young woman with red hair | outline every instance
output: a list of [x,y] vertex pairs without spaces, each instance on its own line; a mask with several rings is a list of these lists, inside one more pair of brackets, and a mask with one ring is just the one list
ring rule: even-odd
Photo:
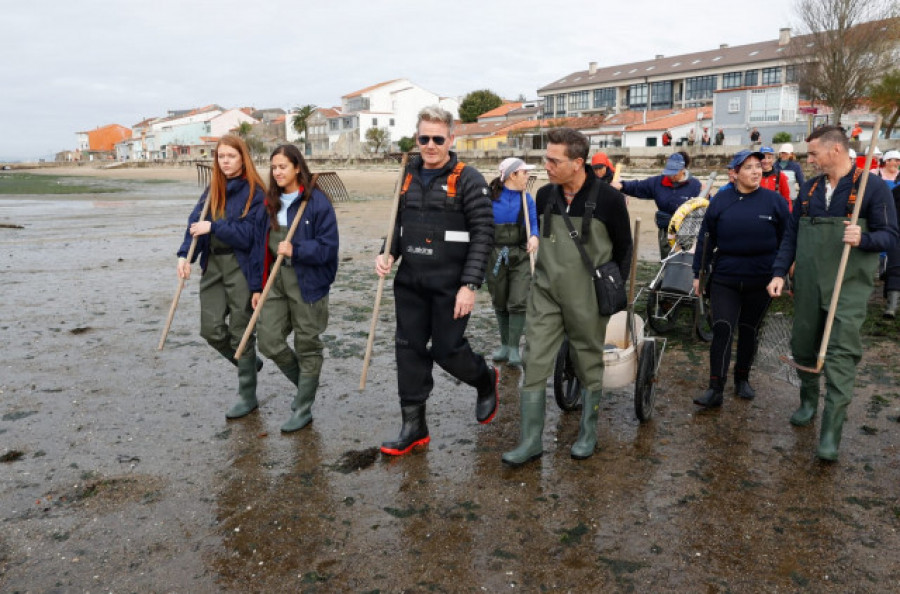
[[[236,361],[234,355],[252,315],[251,295],[262,290],[262,264],[250,256],[254,243],[254,231],[260,219],[266,216],[264,205],[265,186],[254,166],[246,145],[242,139],[233,135],[225,135],[217,142],[211,180],[188,219],[188,227],[178,254],[177,274],[180,278],[189,279],[192,265],[186,258],[192,239],[198,238],[192,261],[199,259],[202,272],[199,291],[201,311],[200,335],[216,350],[238,368],[238,402],[226,412],[226,418],[233,419],[243,417],[257,408],[256,389],[257,373],[263,362],[256,357],[255,339],[251,338],[241,359]],[[208,195],[209,211],[203,221],[199,218]]]

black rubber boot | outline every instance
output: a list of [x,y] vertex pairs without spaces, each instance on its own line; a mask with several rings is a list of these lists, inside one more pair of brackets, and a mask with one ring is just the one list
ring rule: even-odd
[[712,388],[708,388],[700,397],[694,399],[693,402],[698,405],[707,409],[719,407],[723,404],[723,392],[720,390],[716,390]]
[[756,394],[754,390],[747,379],[739,379],[735,378],[735,395],[740,398],[748,400],[751,400],[755,398]]
[[430,442],[430,438],[426,422],[425,403],[401,406],[402,420],[402,426],[398,438],[393,441],[383,442],[380,449],[382,453],[394,456],[400,456],[410,452],[413,448],[426,445]]
[[499,372],[494,366],[488,366],[487,371],[487,375],[478,389],[476,405],[476,418],[479,423],[484,424],[490,423],[495,416],[499,405]]

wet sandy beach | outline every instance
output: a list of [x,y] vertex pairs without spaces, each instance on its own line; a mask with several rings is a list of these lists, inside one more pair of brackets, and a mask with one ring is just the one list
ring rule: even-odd
[[[429,448],[395,460],[381,457],[376,447],[400,428],[392,338],[394,316],[391,292],[386,288],[366,390],[357,390],[376,283],[371,262],[386,227],[396,172],[341,173],[354,200],[336,204],[341,236],[341,263],[331,297],[325,366],[310,428],[286,437],[277,429],[289,414],[290,385],[270,362],[259,375],[260,410],[242,420],[226,422],[223,414],[235,398],[236,372],[199,338],[198,270],[186,286],[164,351],[155,349],[177,284],[174,254],[199,191],[192,171],[172,183],[143,187],[134,176],[128,191],[94,197],[0,197],[0,222],[23,228],[0,228],[0,327],[6,348],[0,371],[0,592],[513,592],[900,592],[900,397],[895,344],[870,333],[837,464],[823,464],[814,459],[818,425],[798,430],[787,423],[797,399],[795,388],[758,372],[752,379],[759,396],[748,403],[728,395],[721,411],[698,414],[690,400],[705,387],[707,347],[676,331],[663,357],[654,418],[643,425],[636,420],[629,388],[612,393],[602,402],[598,452],[580,463],[568,455],[578,430],[578,413],[562,413],[549,392],[543,458],[521,469],[503,469],[499,455],[517,444],[519,370],[502,367],[500,413],[490,426],[475,423],[474,391],[437,370],[427,416],[432,439]],[[483,353],[496,347],[494,320],[487,292],[479,292],[469,339]],[[650,204],[633,201],[632,210],[644,218],[641,255],[656,252]]]

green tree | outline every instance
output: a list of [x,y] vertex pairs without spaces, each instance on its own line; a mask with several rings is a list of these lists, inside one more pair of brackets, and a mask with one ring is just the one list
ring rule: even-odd
[[297,133],[301,136],[301,140],[305,141],[308,128],[308,118],[314,113],[318,106],[308,104],[295,108],[296,112],[292,120],[292,126]]
[[412,151],[416,144],[414,138],[405,136],[401,138],[398,142],[398,147],[401,152],[408,152]]
[[790,133],[785,131],[781,131],[773,135],[772,142],[774,144],[778,144],[787,143],[791,142],[792,138]]
[[841,116],[856,107],[865,96],[871,81],[877,80],[893,57],[893,51],[898,39],[898,3],[894,0],[798,0],[794,8],[800,22],[797,29],[802,37],[794,39],[789,52],[802,92],[832,108],[834,116],[833,123],[840,124]]
[[477,117],[482,114],[503,105],[504,101],[495,93],[486,89],[469,92],[463,99],[460,105],[459,111],[461,120],[466,123],[477,121]]
[[885,74],[882,79],[873,85],[870,90],[870,98],[872,106],[883,116],[884,120],[883,126],[885,139],[890,137],[900,118],[900,69],[895,69]]
[[240,123],[237,127],[233,129],[236,135],[246,140],[252,131],[252,124],[246,121]]
[[390,138],[388,130],[385,128],[378,128],[372,127],[367,130],[365,134],[366,141],[370,151],[376,154],[387,147],[390,142]]

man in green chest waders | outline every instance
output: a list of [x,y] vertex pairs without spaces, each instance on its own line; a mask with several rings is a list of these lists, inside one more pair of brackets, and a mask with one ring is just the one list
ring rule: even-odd
[[[794,284],[794,321],[791,346],[794,359],[800,365],[814,368],[820,347],[844,244],[852,246],[847,264],[825,357],[824,373],[826,390],[817,455],[822,460],[833,461],[837,459],[846,410],[852,398],[857,365],[862,357],[860,330],[865,319],[867,301],[872,291],[879,252],[888,251],[897,242],[898,232],[895,206],[886,185],[875,176],[856,167],[850,160],[848,139],[838,126],[828,126],[817,129],[808,139],[808,159],[822,174],[807,181],[801,188],[773,268],[773,278],[768,287],[771,297],[781,296],[785,277],[792,264],[796,262]],[[800,405],[790,419],[791,424],[801,427],[811,424],[817,412],[820,384],[818,373],[799,371],[801,382]],[[857,224],[852,226],[849,220],[864,175],[869,175]]]
[[[564,335],[568,336],[570,347],[575,356],[577,374],[586,389],[578,438],[571,450],[572,458],[583,459],[592,456],[597,440],[596,426],[603,381],[603,353],[608,317],[600,316],[591,273],[587,270],[575,242],[580,241],[595,267],[612,260],[616,262],[624,279],[628,276],[632,247],[630,224],[624,196],[596,176],[586,164],[589,145],[585,135],[571,129],[559,128],[548,133],[549,142],[544,159],[550,183],[541,188],[537,195],[537,211],[543,236],[538,252],[532,286],[527,303],[524,378],[520,399],[520,442],[517,448],[502,455],[502,461],[511,466],[518,466],[542,456],[542,434],[546,407],[545,384],[553,371],[555,359]],[[570,234],[562,215],[567,214],[577,232]]]

